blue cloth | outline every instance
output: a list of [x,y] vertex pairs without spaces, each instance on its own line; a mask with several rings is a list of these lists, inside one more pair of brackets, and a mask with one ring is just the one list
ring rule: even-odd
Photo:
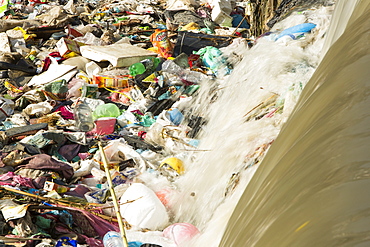
[[240,28],[244,28],[249,29],[250,27],[249,23],[244,19],[243,21],[243,16],[238,14],[231,15],[232,19],[233,17],[232,23],[232,27],[237,27],[241,21],[243,23],[238,27]]

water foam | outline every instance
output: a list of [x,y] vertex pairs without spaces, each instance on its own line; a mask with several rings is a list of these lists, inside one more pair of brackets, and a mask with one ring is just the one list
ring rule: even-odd
[[[333,7],[322,7],[293,14],[283,21],[277,24],[274,30],[283,29],[293,26],[298,23],[311,22],[317,25],[313,32],[298,40],[284,40],[275,42],[265,38],[258,39],[257,44],[250,48],[243,42],[238,42],[223,51],[234,61],[242,58],[230,75],[215,81],[204,81],[196,98],[187,106],[192,110],[191,114],[201,116],[206,119],[207,123],[202,129],[199,137],[200,143],[197,152],[186,152],[186,173],[174,182],[177,191],[172,194],[170,200],[174,221],[179,222],[188,222],[197,226],[203,234],[198,237],[190,246],[216,246],[220,240],[226,224],[241,195],[264,155],[286,121],[299,97],[301,91],[312,75],[318,65],[325,32],[326,32]],[[231,183],[229,192],[225,197],[226,190],[233,174],[239,179],[238,183]],[[234,191],[230,189],[236,184]]]

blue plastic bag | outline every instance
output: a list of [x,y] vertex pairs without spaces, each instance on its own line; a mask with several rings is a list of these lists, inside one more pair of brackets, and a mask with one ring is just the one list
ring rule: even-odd
[[77,247],[77,241],[72,239],[68,237],[61,237],[57,242],[55,246],[56,247],[68,246],[69,247]]
[[279,34],[277,36],[275,39],[275,41],[283,37],[284,36],[289,36],[293,38],[291,39],[295,39],[299,36],[305,33],[309,32],[314,28],[316,27],[316,24],[310,23],[303,23],[286,29],[284,30]]
[[138,241],[131,241],[133,242],[128,242],[128,247],[138,247],[142,246],[143,243]]
[[209,46],[202,48],[197,52],[194,54],[200,55],[203,63],[204,65],[212,70],[215,70],[221,66],[225,63],[224,58],[222,58],[222,53],[218,48],[210,46]]
[[167,116],[169,119],[173,124],[179,126],[182,121],[184,117],[182,113],[176,108],[174,108],[167,111]]

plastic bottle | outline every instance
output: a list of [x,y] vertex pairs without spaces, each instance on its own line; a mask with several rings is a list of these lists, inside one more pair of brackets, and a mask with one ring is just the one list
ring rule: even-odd
[[74,109],[74,116],[76,123],[77,128],[82,131],[85,132],[92,130],[94,126],[94,120],[93,122],[92,112],[90,108],[87,104],[80,101],[79,101]]
[[120,233],[113,231],[109,231],[104,235],[103,240],[104,247],[124,247],[124,244],[122,239]]
[[166,60],[162,65],[162,71],[169,72],[167,73],[177,74],[182,70],[184,70],[172,60]]
[[170,73],[177,75],[180,79],[190,82],[196,83],[206,78],[207,78],[207,76],[199,72],[187,70],[182,68],[178,65],[172,60],[166,60],[162,65],[162,71]]
[[135,77],[137,75],[145,73],[147,71],[153,72],[158,66],[161,61],[160,58],[149,58],[141,61],[132,65],[129,67],[130,75]]
[[133,64],[129,67],[130,75],[134,77],[137,75],[142,74],[146,71],[145,65],[140,62],[138,63]]

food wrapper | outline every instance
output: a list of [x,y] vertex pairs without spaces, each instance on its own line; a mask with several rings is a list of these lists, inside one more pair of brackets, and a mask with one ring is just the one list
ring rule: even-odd
[[152,42],[154,49],[155,47],[154,51],[160,55],[158,56],[160,56],[167,59],[167,58],[172,56],[172,45],[168,38],[167,30],[163,29],[164,30],[158,29],[156,29],[154,33],[150,36],[150,41]]

